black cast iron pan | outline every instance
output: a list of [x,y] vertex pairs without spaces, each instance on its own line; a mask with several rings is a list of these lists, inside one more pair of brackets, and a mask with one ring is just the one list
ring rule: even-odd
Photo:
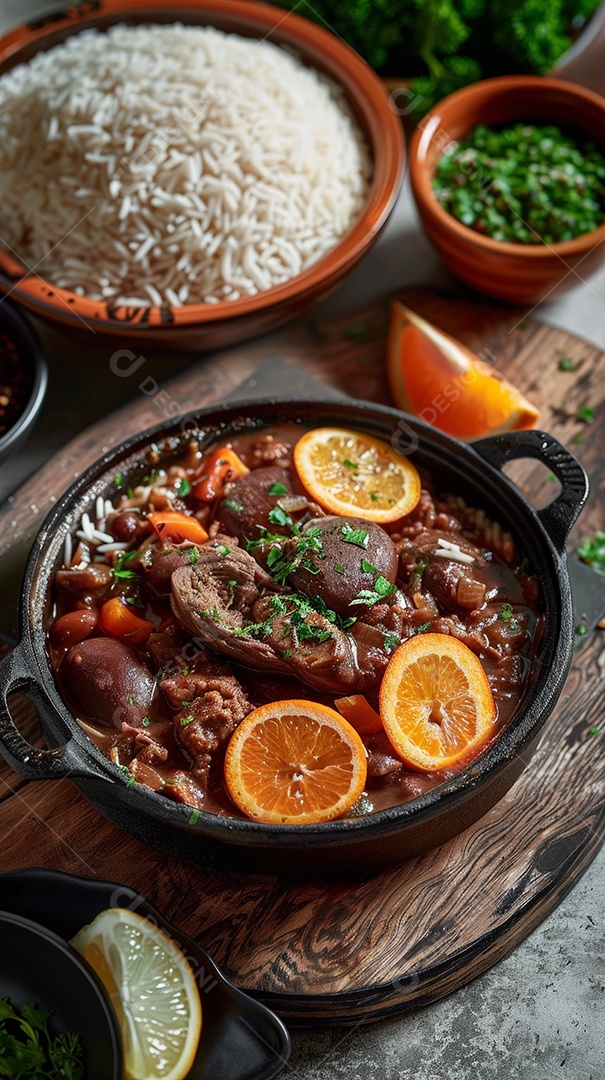
[[[128,440],[86,471],[61,499],[45,521],[32,548],[23,583],[20,618],[20,643],[0,665],[0,751],[15,770],[29,779],[71,778],[101,814],[147,843],[187,859],[231,870],[310,876],[370,873],[431,849],[469,827],[503,796],[526,766],[539,735],[562,690],[572,656],[574,621],[565,552],[566,538],[588,495],[588,481],[582,466],[550,435],[535,431],[504,434],[468,445],[457,441],[396,410],[371,404],[269,399],[251,403],[209,408]],[[313,826],[271,826],[203,813],[192,823],[189,809],[137,784],[127,788],[124,772],[107,760],[80,729],[58,694],[45,650],[45,628],[52,619],[51,583],[68,530],[74,528],[99,494],[111,497],[115,472],[125,474],[140,461],[151,441],[198,429],[209,436],[220,430],[222,439],[243,429],[265,427],[295,420],[306,426],[338,425],[362,429],[394,443],[429,472],[442,490],[460,493],[510,529],[530,561],[541,585],[546,627],[524,702],[497,741],[462,773],[414,801],[358,819]],[[508,460],[531,457],[542,461],[561,483],[561,490],[550,506],[536,511],[501,470]],[[37,707],[49,750],[35,749],[23,739],[12,720],[6,697],[16,690],[27,694]]]

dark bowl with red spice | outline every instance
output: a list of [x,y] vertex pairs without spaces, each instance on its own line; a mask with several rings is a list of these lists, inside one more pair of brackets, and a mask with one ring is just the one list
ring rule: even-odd
[[30,433],[37,419],[45,396],[48,378],[47,364],[41,344],[36,333],[32,327],[7,300],[0,301],[0,461],[4,460],[21,446]]

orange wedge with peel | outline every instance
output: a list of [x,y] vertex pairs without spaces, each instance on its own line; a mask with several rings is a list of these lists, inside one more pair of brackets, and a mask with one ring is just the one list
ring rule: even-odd
[[244,719],[232,735],[225,757],[225,783],[232,800],[247,817],[264,823],[296,825],[326,822],[347,814],[362,793],[366,781],[367,763],[365,748],[358,733],[333,709],[313,701],[293,699],[274,702],[257,708]]
[[393,654],[384,674],[380,691],[380,714],[385,731],[398,756],[411,767],[420,771],[437,771],[470,759],[488,741],[494,730],[496,710],[490,684],[479,659],[463,642],[445,634],[426,633],[408,639]]
[[399,302],[394,300],[387,349],[387,372],[392,396],[397,406],[450,435],[463,440],[470,440],[506,431],[529,429],[539,421],[539,412],[514,385],[460,342],[437,328]]

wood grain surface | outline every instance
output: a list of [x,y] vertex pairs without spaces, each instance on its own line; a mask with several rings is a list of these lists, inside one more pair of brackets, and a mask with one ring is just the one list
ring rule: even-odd
[[[104,821],[69,781],[28,783],[0,764],[0,870],[32,866],[55,867],[84,876],[123,882],[147,896],[171,921],[200,940],[235,984],[254,993],[295,1025],[360,1023],[412,1009],[454,991],[511,951],[559,902],[589,864],[603,840],[605,828],[605,734],[589,734],[603,722],[602,690],[605,660],[600,632],[584,637],[561,698],[524,773],[506,797],[475,826],[440,849],[371,878],[325,883],[288,884],[272,877],[244,876],[195,867],[155,851]],[[411,306],[492,359],[542,410],[542,425],[574,450],[591,475],[592,494],[575,538],[603,527],[605,356],[587,344],[550,326],[521,322],[511,309],[409,289],[404,298]],[[388,402],[383,363],[388,304],[361,313],[355,324],[295,325],[280,356],[294,366],[355,396]],[[0,547],[3,580],[16,550],[22,554],[34,524],[72,479],[104,449],[160,419],[157,405],[143,395],[136,403],[77,438],[22,489],[0,515]],[[221,399],[245,379],[254,381],[260,366],[275,355],[273,346],[261,343],[200,362],[163,389],[186,410]],[[537,503],[547,502],[555,487],[540,464],[515,462],[515,478]],[[34,740],[37,725],[31,706],[22,700],[14,705],[22,732]],[[578,421],[577,410],[588,403],[596,412],[592,425]],[[564,356],[578,364],[574,372],[560,371],[558,362]],[[295,372],[284,367],[284,391],[295,382]]]

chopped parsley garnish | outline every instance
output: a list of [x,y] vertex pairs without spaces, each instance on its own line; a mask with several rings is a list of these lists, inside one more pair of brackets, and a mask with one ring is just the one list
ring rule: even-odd
[[282,655],[286,659],[291,657],[291,650],[285,650]]
[[216,546],[216,551],[222,556],[226,556],[231,552],[231,548],[224,544],[220,544]]
[[182,669],[180,673],[181,675],[186,676],[189,674],[190,668],[187,666]]
[[366,548],[369,540],[369,534],[366,530],[360,529],[354,529],[348,524],[344,524],[341,528],[341,534],[344,541],[362,548]]
[[199,819],[200,815],[198,809],[193,809],[189,817],[188,822],[189,825],[195,825]]
[[343,565],[339,563],[338,563],[333,566],[334,571],[340,574],[344,574],[345,570]]
[[206,618],[211,618],[218,623],[221,623],[221,618],[220,613],[217,606],[215,605],[212,610],[208,609],[204,609],[201,614]]
[[507,603],[505,603],[502,608],[499,617],[501,619],[506,623],[512,634],[516,634],[520,632],[521,626],[518,619],[513,616],[513,609],[511,605]]
[[279,616],[284,617],[285,623],[283,638],[291,638],[297,647],[300,641],[310,640],[321,642],[328,640],[332,635],[331,631],[311,622],[306,622],[307,617],[315,613],[322,615],[326,620],[344,631],[356,621],[354,617],[343,618],[327,606],[324,600],[319,596],[307,597],[297,593],[289,593],[284,595],[275,594],[270,598],[271,613],[264,621],[234,630],[236,636],[251,636],[257,638],[267,637],[273,632],[275,619]]
[[187,478],[181,478],[178,482],[178,488],[177,488],[179,496],[183,498],[190,494],[192,490],[192,486]]
[[430,626],[430,622],[426,622],[421,624],[414,628],[414,634],[422,634],[426,632]]
[[563,371],[568,372],[574,371],[576,366],[570,358],[566,357],[561,357],[558,362],[558,366],[559,370]]
[[595,411],[590,405],[583,405],[577,411],[577,419],[586,424],[591,424],[595,418]]
[[347,340],[357,340],[364,337],[367,329],[361,324],[353,324],[346,328],[344,335]]
[[410,576],[410,586],[413,591],[417,590],[421,583],[427,564],[427,558],[421,557],[417,558],[416,565]]
[[146,716],[141,719],[141,724],[144,728],[148,728],[150,726],[151,722],[150,717]]
[[512,607],[509,603],[505,603],[502,608],[500,614],[500,618],[504,621],[508,621],[511,619],[513,611]]
[[268,519],[272,524],[285,527],[293,525],[293,521],[289,514],[286,513],[281,507],[277,506],[270,511],[268,515]]
[[120,487],[123,481],[123,477],[122,473],[118,472],[115,476],[113,481],[114,485],[116,488]]
[[136,697],[134,694],[130,694],[129,696],[128,694],[128,703],[131,707],[132,706],[136,705]]
[[223,505],[234,513],[237,514],[241,514],[244,510],[244,506],[236,501],[231,499],[225,499]]
[[133,570],[125,569],[125,564],[139,552],[135,551],[121,553],[111,571],[111,573],[114,578],[119,580],[130,579],[137,577],[137,572]]
[[268,494],[272,496],[280,496],[289,494],[288,489],[283,483],[279,482],[274,482],[268,490]]
[[359,470],[359,464],[352,461],[348,458],[343,459],[343,465],[348,468],[355,470]]
[[361,561],[361,568],[363,572],[369,573],[373,574],[378,572],[376,568],[367,560],[364,557]]
[[374,586],[372,590],[366,589],[360,590],[355,599],[351,601],[351,606],[356,605],[364,605],[371,606],[383,600],[397,591],[397,587],[389,582],[389,580],[379,573],[374,580]]
[[149,474],[145,475],[142,480],[142,485],[147,486],[155,484],[159,478],[160,474],[160,470],[156,468],[152,468]]
[[131,773],[130,769],[128,765],[121,765],[120,768],[123,773],[127,776],[126,785],[128,789],[134,785],[135,781],[135,777]]
[[379,501],[380,497],[381,497],[379,493],[374,491],[370,493],[370,498],[372,502],[375,502]]
[[270,532],[263,527],[259,527],[260,539],[254,540],[246,540],[246,551],[251,552],[260,546],[268,544],[274,545],[270,549],[267,555],[267,565],[277,583],[283,584],[289,575],[297,569],[301,564],[312,573],[318,572],[310,569],[312,564],[311,555],[315,555],[321,559],[326,558],[321,537],[321,529],[313,526],[302,535],[297,525],[291,524],[293,536],[289,538]]
[[389,652],[394,651],[401,643],[400,638],[395,634],[390,632],[386,632],[384,638],[384,648]]
[[194,547],[190,548],[188,556],[188,560],[191,565],[197,564],[199,560],[199,555],[198,548],[194,546]]
[[186,727],[194,721],[195,717],[193,715],[189,715],[185,717],[182,717],[179,722],[181,727]]
[[16,1008],[11,1005],[9,997],[0,999],[0,1076],[24,1080],[75,1080],[85,1080],[80,1035],[72,1032],[63,1032],[53,1036],[47,1028],[53,1011],[40,1009],[34,1001]]
[[145,605],[138,597],[134,596],[126,597],[126,603],[132,606],[140,609],[144,609]]
[[598,530],[592,540],[587,539],[578,547],[578,556],[594,570],[598,573],[605,575],[605,533]]

